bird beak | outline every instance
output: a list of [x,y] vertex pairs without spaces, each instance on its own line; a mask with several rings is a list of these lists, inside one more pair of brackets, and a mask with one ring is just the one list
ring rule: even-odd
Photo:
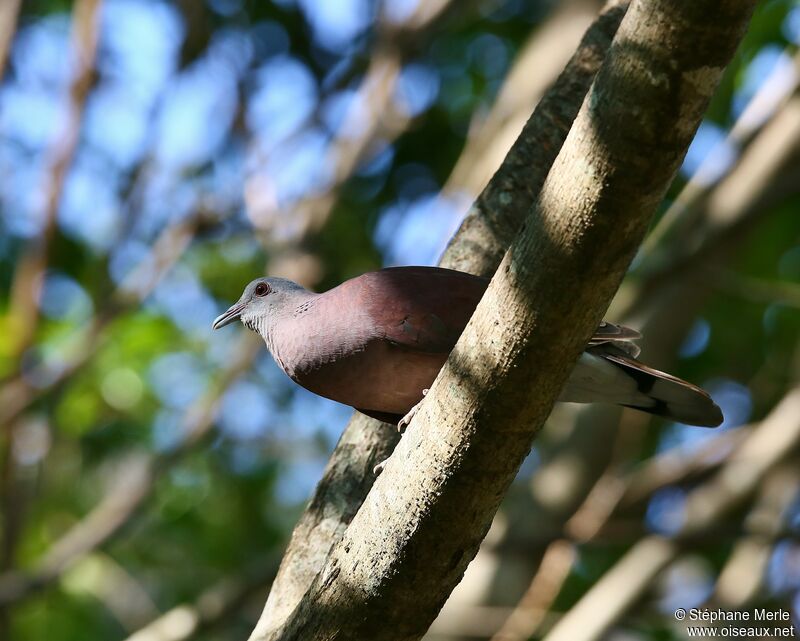
[[245,303],[240,301],[235,304],[222,314],[216,318],[212,324],[212,329],[219,329],[239,319],[242,312],[245,306]]

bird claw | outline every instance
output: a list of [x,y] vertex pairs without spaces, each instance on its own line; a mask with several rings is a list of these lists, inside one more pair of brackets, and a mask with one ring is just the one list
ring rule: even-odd
[[[409,411],[398,423],[397,428],[399,433],[402,435],[416,414],[422,401],[420,401],[412,407]],[[391,457],[386,458],[373,467],[373,474],[376,476],[380,475],[384,470],[386,465]],[[424,398],[430,390],[428,389],[423,389],[422,394]]]
[[[398,423],[397,428],[399,433],[403,434],[405,430],[410,424],[412,420],[418,411],[422,400],[421,400],[410,409],[407,413]],[[427,388],[422,390],[423,400],[429,391]]]

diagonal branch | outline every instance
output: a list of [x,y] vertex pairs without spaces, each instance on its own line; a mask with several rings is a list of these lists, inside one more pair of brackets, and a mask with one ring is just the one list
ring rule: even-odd
[[[749,142],[728,176],[714,186],[685,213],[695,223],[681,226],[699,241],[682,247],[665,262],[660,255],[648,255],[637,270],[638,277],[628,278],[625,290],[618,293],[609,316],[644,331],[643,350],[654,364],[667,369],[687,330],[713,289],[711,278],[697,278],[698,273],[733,260],[748,232],[776,213],[775,205],[797,190],[797,181],[786,180],[794,167],[787,151],[796,148],[798,138],[796,96],[779,106],[773,118],[759,120],[758,130],[748,132]],[[613,536],[618,525],[607,523],[613,512],[632,509],[663,486],[704,478],[725,462],[732,448],[744,439],[748,430],[733,430],[719,435],[693,455],[675,451],[653,459],[639,471],[621,475],[609,461],[620,412],[598,405],[583,408],[578,415],[578,425],[559,439],[557,448],[532,475],[530,500],[523,508],[524,516],[497,541],[485,542],[482,547],[489,556],[522,547],[531,572],[551,554],[548,546],[560,544],[559,537],[582,542],[595,537]],[[460,585],[450,601],[453,608],[463,609],[463,602],[476,592],[476,583],[485,581],[493,596],[502,600],[507,593],[497,576],[476,574],[464,578],[472,580],[469,587]],[[537,610],[529,610],[525,596],[509,622],[529,630],[540,616]],[[777,101],[761,99],[761,89],[751,104],[773,104]],[[538,590],[540,569],[532,580],[530,589]],[[720,197],[733,188],[735,197]],[[639,257],[652,236],[651,231]],[[525,628],[525,617],[532,622]]]
[[[628,3],[611,0],[603,13],[590,28],[564,71],[536,109],[502,166],[473,207],[442,258],[441,265],[487,276],[492,275],[530,206],[563,142],[624,14]],[[309,505],[296,526],[257,629],[262,636],[280,626],[299,602],[320,570],[332,546],[339,540],[372,486],[374,479],[372,469],[377,462],[386,458],[397,443],[396,430],[357,413],[343,433]],[[526,172],[527,182],[534,187],[515,194],[512,199],[504,188],[510,175],[521,168]],[[485,245],[490,248],[485,251],[475,251]]]
[[564,142],[586,94],[605,56],[629,3],[624,0],[609,0],[600,16],[587,31],[575,53],[560,76],[538,105],[500,167],[467,214],[459,230],[448,245],[440,262],[441,266],[486,276],[493,275],[540,191],[551,167]]
[[[597,17],[598,9],[604,4],[595,0],[568,0],[555,5],[545,21],[536,27],[522,46],[506,75],[489,112],[475,114],[463,149],[442,189],[442,195],[474,199],[478,196],[503,162],[507,153],[521,132],[533,109],[537,105],[570,60],[586,31]],[[605,50],[604,46],[599,53],[600,60]]]
[[[599,322],[643,236],[651,216],[675,174],[724,69],[741,38],[756,2],[651,0],[633,2],[618,31],[608,55],[536,200],[471,320],[415,418],[414,423],[306,595],[281,631],[265,637],[258,629],[251,639],[420,639],[474,556],[506,491],[549,412],[573,364]],[[515,191],[501,188],[499,201],[513,199]]]

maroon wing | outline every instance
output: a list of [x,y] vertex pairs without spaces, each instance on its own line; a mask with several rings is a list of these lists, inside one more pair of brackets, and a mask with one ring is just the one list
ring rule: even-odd
[[[366,274],[357,279],[368,312],[373,320],[380,337],[395,345],[416,351],[447,354],[451,351],[488,286],[488,279],[444,268],[414,266],[389,268]],[[629,328],[603,321],[589,343],[588,348],[599,348],[610,343],[635,358],[639,350],[633,342],[641,336],[638,332]]]
[[394,345],[419,352],[447,354],[451,351],[475,309],[488,284],[487,279],[456,271],[432,267],[394,267],[367,274],[358,279],[362,288],[361,294],[380,337]]

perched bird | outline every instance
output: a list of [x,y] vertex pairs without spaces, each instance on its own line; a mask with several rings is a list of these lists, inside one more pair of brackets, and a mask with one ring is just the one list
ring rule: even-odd
[[[406,423],[446,360],[488,285],[488,279],[452,270],[430,267],[396,267],[363,274],[319,295],[291,281],[280,278],[258,278],[247,285],[240,299],[212,323],[215,330],[240,319],[245,326],[261,335],[278,365],[294,382],[319,395],[351,406],[365,414],[392,423]],[[636,360],[640,349],[632,342],[641,336],[635,330],[603,322],[580,357],[558,400],[568,402],[603,402],[622,405],[687,424],[712,427],[722,423],[722,412],[705,391],[687,382],[651,368]]]

